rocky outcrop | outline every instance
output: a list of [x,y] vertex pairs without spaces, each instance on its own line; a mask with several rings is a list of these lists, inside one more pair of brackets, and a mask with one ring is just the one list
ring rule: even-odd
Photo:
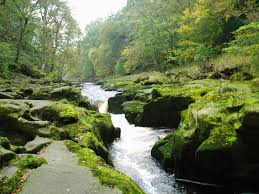
[[156,158],[164,168],[174,170],[176,178],[183,179],[189,179],[197,181],[221,184],[232,184],[238,186],[239,184],[248,185],[256,185],[256,180],[258,180],[258,169],[259,157],[255,155],[258,145],[257,140],[259,127],[258,123],[259,117],[258,113],[259,107],[257,82],[251,82],[243,83],[239,82],[234,84],[226,82],[210,91],[194,103],[189,106],[189,108],[182,113],[183,117],[177,130],[170,134],[164,139],[157,142],[152,150],[152,156]]

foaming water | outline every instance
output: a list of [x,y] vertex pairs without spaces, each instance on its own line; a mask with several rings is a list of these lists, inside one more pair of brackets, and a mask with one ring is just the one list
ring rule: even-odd
[[81,90],[83,96],[88,98],[91,102],[95,104],[99,102],[105,102],[111,97],[115,96],[117,92],[115,91],[105,91],[105,90],[101,88],[101,86],[93,84],[94,83],[85,83],[81,86],[83,86],[82,91]]
[[134,125],[130,125],[127,120],[123,114],[119,115],[112,115],[112,120],[115,127],[121,127],[121,138],[115,141],[112,145],[110,149],[110,153],[114,164],[116,169],[126,174],[132,178],[146,193],[153,194],[175,194],[182,193],[180,188],[177,188],[173,174],[169,174],[164,171],[151,156],[151,150],[153,146],[158,139],[166,135],[164,130],[155,130],[151,128],[141,127],[135,127]]
[[[124,173],[130,177],[148,194],[176,194],[183,193],[181,188],[178,188],[173,175],[165,172],[151,156],[151,150],[155,142],[166,135],[166,130],[160,130],[151,128],[143,127],[138,127],[129,124],[124,114],[116,115],[111,114],[113,123],[115,127],[121,128],[121,138],[117,140],[111,145],[110,150],[110,154],[112,158],[115,168],[120,171]],[[107,91],[103,90],[100,86],[95,85],[91,83],[84,83],[82,91],[83,96],[87,97],[90,101],[98,105],[100,113],[103,113],[107,111],[108,105],[107,101],[111,97],[116,95],[116,91]]]

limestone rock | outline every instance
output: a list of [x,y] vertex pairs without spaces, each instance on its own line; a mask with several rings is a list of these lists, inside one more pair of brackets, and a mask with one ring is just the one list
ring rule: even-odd
[[47,138],[44,138],[37,136],[34,140],[29,142],[24,146],[26,151],[29,153],[34,153],[34,154],[41,150],[44,147],[51,143],[51,140]]

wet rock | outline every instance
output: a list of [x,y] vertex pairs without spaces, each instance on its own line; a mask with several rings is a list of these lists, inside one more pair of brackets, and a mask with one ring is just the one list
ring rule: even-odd
[[119,127],[115,127],[114,136],[116,138],[120,138],[121,134],[121,129]]
[[128,101],[130,102],[125,102],[122,104],[123,110],[123,114],[124,112],[125,116],[129,122],[137,125],[141,125],[142,123],[142,116],[144,109],[145,102],[137,101]]
[[116,114],[121,114],[123,112],[122,107],[122,105],[124,102],[133,100],[134,96],[129,94],[125,94],[119,93],[121,94],[118,94],[114,97],[109,98],[108,102],[109,112]]
[[47,138],[44,138],[37,136],[34,140],[27,143],[24,147],[26,151],[26,152],[30,153],[34,153],[34,154],[41,150],[44,147],[51,143],[51,140]]

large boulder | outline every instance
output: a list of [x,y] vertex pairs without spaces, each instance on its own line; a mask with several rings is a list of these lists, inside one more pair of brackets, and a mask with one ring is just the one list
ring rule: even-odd
[[224,84],[208,93],[194,103],[189,106],[189,108],[182,113],[182,119],[177,130],[170,134],[164,139],[157,142],[152,150],[152,156],[156,158],[164,168],[174,170],[176,178],[181,179],[190,179],[196,181],[220,184],[232,184],[236,186],[245,185],[256,185],[256,182],[259,178],[259,157],[256,153],[259,145],[258,141],[259,135],[259,113],[258,115],[259,105],[258,94],[254,84],[250,83],[235,83],[235,85],[231,84]]
[[169,96],[167,97],[161,97],[150,102],[144,105],[143,110],[144,108],[143,112],[142,125],[145,126],[162,127],[166,127],[177,128],[180,122],[181,118],[181,112],[186,109],[187,109],[190,104],[194,102],[193,98],[187,97],[179,97]]
[[134,95],[130,94],[119,93],[119,94],[116,95],[116,96],[109,98],[108,102],[108,106],[109,112],[116,114],[121,114],[123,112],[122,108],[123,110],[122,104],[127,101],[130,101],[134,99]]
[[144,109],[145,102],[139,101],[128,101],[130,102],[125,102],[122,104],[123,110],[123,114],[124,112],[125,116],[129,122],[129,123],[133,123],[137,125],[141,125],[142,123],[142,116]]

